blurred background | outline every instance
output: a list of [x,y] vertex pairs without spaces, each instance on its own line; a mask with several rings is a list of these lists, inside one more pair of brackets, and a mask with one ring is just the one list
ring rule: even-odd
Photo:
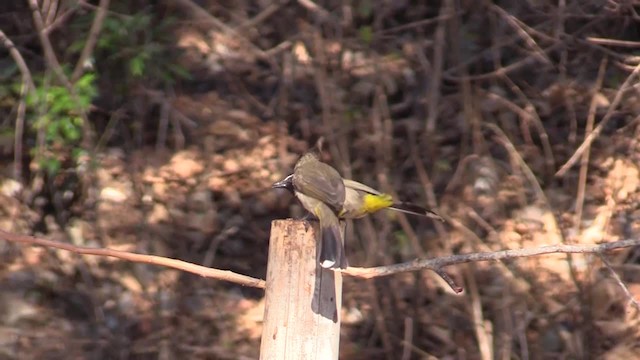
[[[405,200],[431,207],[448,218],[447,224],[385,212],[348,224],[347,251],[351,266],[369,267],[452,254],[560,244],[586,244],[636,238],[640,235],[640,94],[635,74],[640,64],[640,5],[633,1],[350,1],[70,0],[24,0],[0,2],[0,229],[65,242],[166,256],[264,279],[271,220],[305,215],[292,195],[269,187],[291,172],[296,159],[321,135],[328,141],[326,160],[343,174]],[[598,257],[560,254],[495,263],[471,263],[445,269],[466,291],[456,296],[433,272],[413,272],[374,280],[344,279],[340,359],[632,359],[640,352],[639,314]],[[62,251],[1,242],[0,247],[0,359],[254,359],[258,357],[264,292],[163,268],[98,257],[82,257]],[[640,250],[628,249],[606,255],[610,264],[636,297],[640,295]],[[561,168],[595,128],[600,134],[571,167]]]

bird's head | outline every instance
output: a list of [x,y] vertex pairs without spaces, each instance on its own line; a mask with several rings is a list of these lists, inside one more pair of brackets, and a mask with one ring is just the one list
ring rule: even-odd
[[277,182],[272,185],[272,188],[283,188],[288,190],[292,192],[294,191],[293,182],[293,173],[282,180]]

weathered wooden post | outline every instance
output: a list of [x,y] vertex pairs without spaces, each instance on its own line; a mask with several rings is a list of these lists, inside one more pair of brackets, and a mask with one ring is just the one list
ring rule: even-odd
[[272,221],[266,281],[266,300],[260,354],[260,359],[267,360],[297,359],[320,360],[338,359],[340,328],[340,314],[342,295],[342,277],[339,271],[328,270],[320,267],[317,258],[318,237],[320,233],[317,222],[310,222],[288,219]]

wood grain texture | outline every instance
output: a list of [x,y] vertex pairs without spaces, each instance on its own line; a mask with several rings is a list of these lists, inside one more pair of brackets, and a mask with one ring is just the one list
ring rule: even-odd
[[266,360],[299,359],[338,359],[340,326],[340,316],[342,285],[341,273],[319,267],[317,259],[318,223],[287,219],[272,221],[266,284],[266,299],[260,359]]

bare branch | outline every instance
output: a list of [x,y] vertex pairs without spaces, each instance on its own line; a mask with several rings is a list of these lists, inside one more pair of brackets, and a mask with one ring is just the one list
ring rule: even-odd
[[621,288],[629,300],[639,312],[640,310],[640,303],[634,296],[626,285],[615,271],[610,263],[603,254],[598,254],[599,257],[604,264],[606,268],[610,271],[611,275]]
[[22,75],[23,79],[27,86],[27,90],[30,91],[35,90],[35,85],[30,71],[24,59],[13,43],[5,34],[1,29],[0,31],[0,43],[6,48],[18,67]]
[[38,34],[41,43],[47,63],[54,72],[59,81],[74,95],[73,87],[66,76],[57,58],[53,47],[47,35],[44,30],[45,26],[40,10],[38,6],[37,0],[28,0],[32,12],[33,22]]
[[556,176],[561,177],[579,160],[592,143],[600,134],[603,130],[605,126],[613,117],[614,111],[622,101],[624,95],[627,91],[634,90],[634,81],[640,73],[640,64],[638,64],[620,87],[617,92],[606,113],[598,125],[592,132],[588,134],[584,141],[566,163],[556,172]]
[[60,249],[83,255],[91,255],[113,257],[134,262],[163,266],[192,273],[204,277],[227,281],[250,287],[265,288],[265,281],[229,271],[210,268],[179,260],[158,256],[141,254],[130,252],[104,248],[95,248],[79,246],[43,239],[25,235],[14,234],[0,230],[0,239],[12,242],[32,245],[36,245]]
[[34,81],[29,68],[21,54],[10,39],[5,34],[1,29],[0,31],[0,43],[6,48],[18,67],[22,76],[24,87],[22,90],[17,113],[14,140],[14,175],[16,180],[22,181],[21,161],[23,154],[23,145],[24,123],[26,107],[26,97],[28,94],[36,89]]
[[298,0],[297,2],[303,7],[309,11],[317,15],[320,20],[325,21],[330,18],[331,18],[331,14],[326,10],[314,2],[310,0]]
[[92,54],[96,44],[105,18],[107,14],[110,0],[101,0],[98,8],[88,36],[85,44],[72,75],[71,76],[71,81],[74,82],[79,79],[83,72],[84,64],[91,55]]
[[[454,255],[429,259],[418,259],[408,262],[385,266],[366,268],[349,267],[341,272],[348,275],[367,279],[412,271],[417,271],[426,269],[434,271],[451,287],[454,292],[459,293],[463,291],[443,269],[452,265],[471,262],[502,260],[556,253],[588,253],[601,254],[612,250],[626,248],[640,245],[640,239],[636,240],[624,240],[600,244],[584,245],[553,245],[535,248],[528,248]],[[12,242],[60,249],[84,255],[91,255],[113,257],[134,262],[163,266],[185,271],[205,277],[227,281],[250,287],[265,288],[265,281],[229,271],[214,269],[183,261],[159,256],[141,254],[111,249],[77,246],[25,235],[14,234],[0,230],[0,239]]]
[[[579,173],[575,207],[575,227],[578,232],[580,231],[580,225],[582,222],[582,217],[586,188],[587,178],[587,174],[589,166],[590,150],[590,146],[587,146],[581,158]],[[593,90],[585,127],[585,134],[589,134],[593,131],[597,109],[598,99],[599,92],[602,86],[608,63],[608,58],[606,55],[601,61],[596,80]]]
[[482,261],[493,261],[555,253],[591,253],[600,254],[608,251],[636,246],[640,246],[640,239],[636,240],[624,240],[600,244],[582,245],[570,245],[564,244],[530,248],[506,250],[494,252],[484,252],[467,254],[463,254],[427,259],[418,259],[408,262],[386,266],[370,268],[359,268],[351,267],[343,271],[344,274],[367,279],[372,278],[391,275],[405,272],[422,270],[427,269],[435,272],[442,277],[452,288],[455,292],[460,293],[462,289],[453,284],[451,279],[441,270],[445,267],[457,264]]
[[166,1],[166,3],[178,6],[191,14],[195,18],[204,21],[218,29],[227,35],[232,37],[243,43],[257,57],[266,61],[275,68],[278,69],[278,64],[269,57],[265,52],[236,30],[215,17],[195,2],[191,0],[180,0],[176,1]]

